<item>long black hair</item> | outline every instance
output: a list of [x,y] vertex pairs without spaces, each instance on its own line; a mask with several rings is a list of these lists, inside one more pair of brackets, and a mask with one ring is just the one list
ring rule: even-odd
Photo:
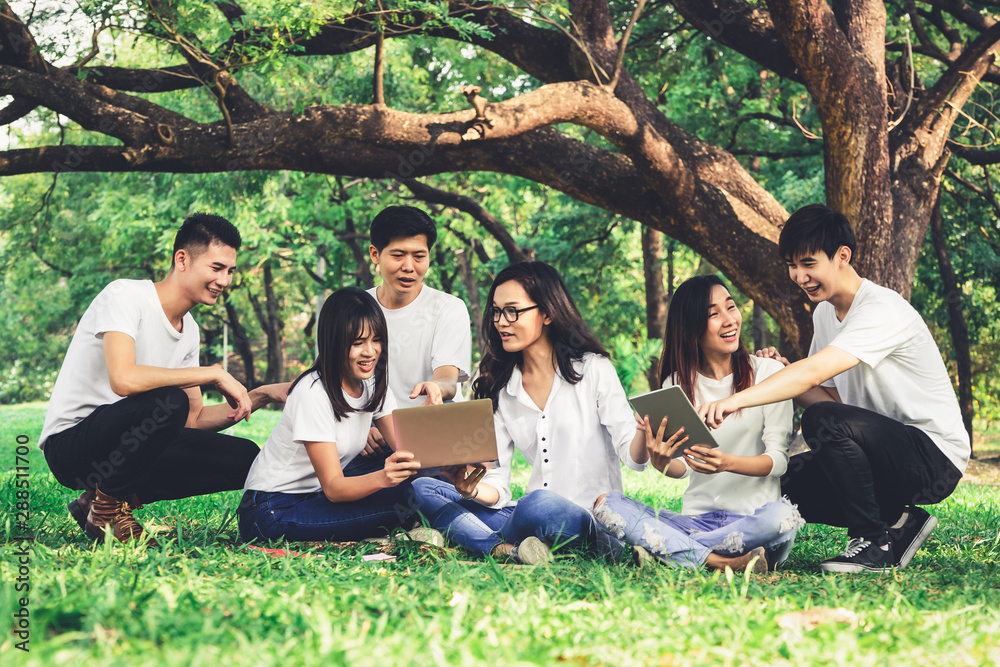
[[510,353],[505,351],[499,334],[494,324],[492,314],[495,292],[500,285],[513,280],[522,286],[534,303],[538,304],[539,311],[551,318],[546,334],[553,345],[558,371],[569,384],[577,384],[583,377],[573,368],[573,362],[581,359],[585,353],[591,352],[607,357],[608,353],[587,326],[557,271],[548,264],[541,262],[524,262],[508,266],[497,274],[488,294],[483,320],[483,330],[486,334],[486,347],[480,365],[480,376],[473,384],[475,398],[491,398],[495,410],[498,404],[498,394],[510,379],[514,367],[523,365],[522,352]]
[[[321,310],[317,328],[317,340],[318,354],[314,364],[297,378],[290,387],[289,392],[309,373],[316,371],[331,402],[337,422],[352,412],[375,412],[381,408],[388,390],[388,339],[386,322],[380,306],[370,294],[357,287],[346,287],[336,291],[327,298]],[[348,372],[350,350],[354,341],[362,336],[366,329],[372,331],[382,344],[382,351],[376,364],[374,375],[374,391],[370,400],[362,409],[356,409],[348,403],[343,391],[342,383]]]
[[[666,379],[676,374],[676,384],[680,386],[691,402],[695,404],[694,389],[703,355],[699,341],[707,329],[711,295],[714,286],[721,286],[729,291],[725,282],[715,274],[690,278],[677,287],[670,301],[658,374],[661,386]],[[738,349],[732,354],[733,378],[733,394],[754,385],[754,372],[749,353],[741,339]]]

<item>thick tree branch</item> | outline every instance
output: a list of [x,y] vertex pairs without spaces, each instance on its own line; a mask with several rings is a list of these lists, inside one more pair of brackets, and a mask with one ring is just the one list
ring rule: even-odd
[[769,12],[761,7],[752,5],[744,0],[673,0],[672,4],[683,17],[693,25],[719,43],[733,49],[786,79],[801,82],[801,75],[773,23]]
[[988,165],[1000,163],[1000,150],[991,150],[980,148],[966,146],[949,139],[947,145],[954,155],[972,164],[979,165]]
[[21,20],[13,11],[7,2],[1,2],[0,7],[0,64],[11,65],[41,73],[48,72],[49,66],[41,56],[35,39]]
[[46,107],[64,115],[78,123],[85,129],[102,133],[120,140],[129,145],[140,145],[151,142],[169,143],[173,131],[170,126],[193,128],[196,124],[183,116],[139,98],[81,81],[54,69],[48,75],[0,64],[0,94],[33,98]]
[[8,125],[24,117],[39,106],[38,102],[30,98],[21,97],[13,99],[11,103],[5,107],[0,112],[0,126]]
[[[434,187],[411,178],[412,179],[399,179],[415,196],[424,201],[454,208],[469,215],[478,222],[490,235],[494,237],[504,250],[510,262],[513,263],[530,260],[533,256],[532,252],[521,247],[508,232],[504,224],[495,217],[478,202],[471,198]],[[480,258],[484,263],[489,260]]]

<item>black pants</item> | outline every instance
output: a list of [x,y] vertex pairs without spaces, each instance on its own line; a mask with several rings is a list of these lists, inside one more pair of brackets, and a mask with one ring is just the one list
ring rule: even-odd
[[250,467],[260,449],[250,440],[197,429],[185,428],[189,407],[188,395],[180,388],[165,387],[125,398],[115,403],[101,406],[75,426],[48,437],[44,444],[45,459],[58,482],[67,488],[92,490],[97,487],[112,497],[127,499],[135,492],[142,503],[181,498],[227,490],[242,489]]
[[810,451],[790,458],[787,473],[781,479],[782,491],[798,508],[802,516],[809,522],[846,527],[850,537],[879,538],[897,521],[907,506],[936,503],[951,495],[962,474],[923,431],[865,409],[833,402],[822,402],[810,406],[803,415],[802,432]]

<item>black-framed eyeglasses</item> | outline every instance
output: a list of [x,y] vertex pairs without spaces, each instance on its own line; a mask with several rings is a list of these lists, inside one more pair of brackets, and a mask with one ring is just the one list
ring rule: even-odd
[[519,309],[513,306],[508,306],[501,309],[495,307],[491,309],[492,317],[492,322],[497,323],[501,321],[501,313],[508,323],[515,323],[521,313],[540,307],[537,304],[535,305]]

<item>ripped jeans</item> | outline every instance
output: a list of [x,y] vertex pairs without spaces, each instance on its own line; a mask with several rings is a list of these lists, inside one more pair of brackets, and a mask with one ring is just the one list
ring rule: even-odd
[[663,562],[689,567],[697,567],[703,565],[711,552],[728,557],[741,555],[757,547],[768,549],[768,561],[776,566],[786,560],[798,529],[805,523],[794,506],[786,499],[767,503],[756,510],[753,515],[742,515],[721,511],[717,511],[694,515],[684,515],[661,509],[657,510],[618,493],[610,493],[595,507],[594,516],[607,531],[630,544],[642,547]]

